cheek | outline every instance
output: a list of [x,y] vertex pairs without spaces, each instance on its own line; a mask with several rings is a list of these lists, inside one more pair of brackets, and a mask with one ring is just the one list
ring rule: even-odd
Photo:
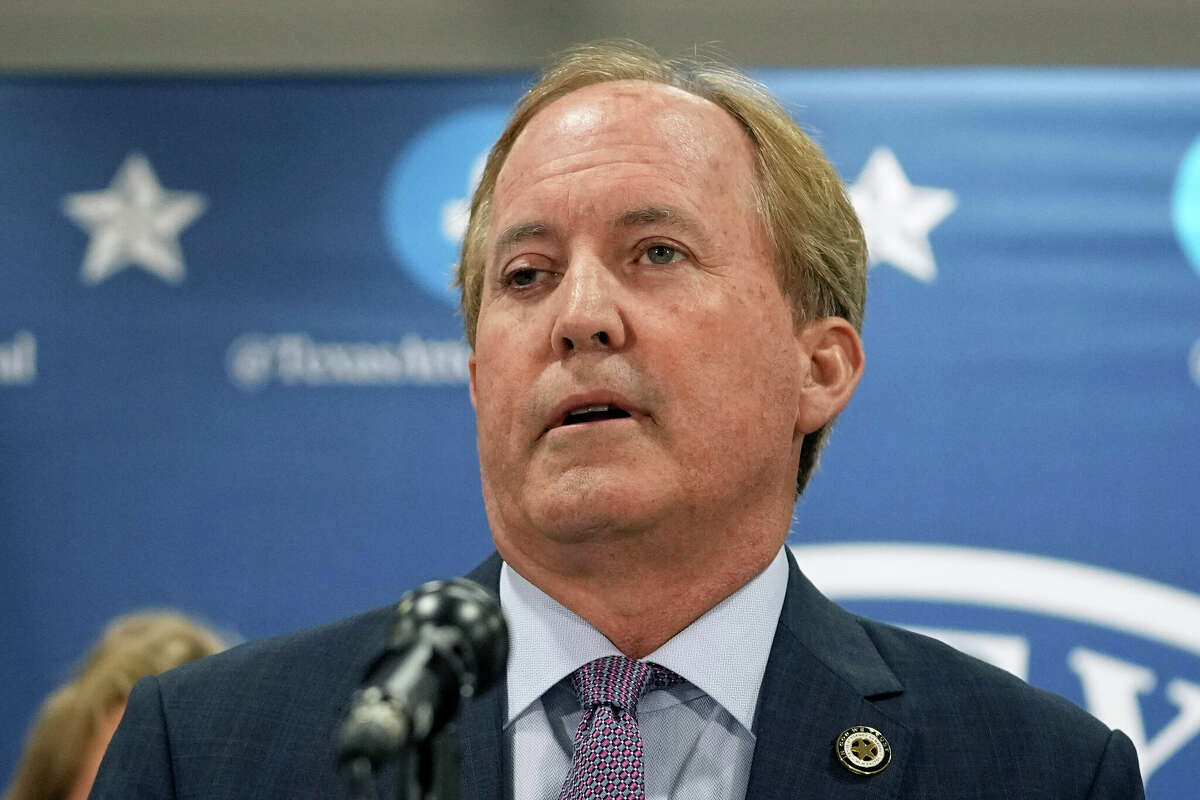
[[794,421],[797,399],[799,362],[789,316],[785,321],[777,314],[763,314],[764,303],[748,302],[734,305],[730,314],[695,321],[693,347],[678,356],[677,377],[686,386],[687,404],[701,413],[699,430],[746,442],[762,442],[777,437],[789,438]]
[[494,435],[500,432],[498,426],[502,418],[502,409],[511,404],[511,400],[505,396],[505,388],[511,382],[498,379],[504,372],[504,364],[489,351],[481,348],[476,350],[473,377],[473,397],[481,449],[484,444],[494,440]]
[[506,455],[528,431],[521,424],[528,419],[532,388],[536,378],[529,353],[514,346],[518,343],[511,337],[494,336],[484,340],[478,338],[475,356],[474,383],[475,410],[478,446],[481,459],[491,462],[506,459]]
[[482,406],[489,404],[498,391],[502,391],[505,383],[501,378],[512,365],[506,364],[506,355],[512,352],[514,340],[511,334],[513,326],[504,324],[492,314],[482,315],[477,327],[476,344],[473,356],[473,372],[476,401]]

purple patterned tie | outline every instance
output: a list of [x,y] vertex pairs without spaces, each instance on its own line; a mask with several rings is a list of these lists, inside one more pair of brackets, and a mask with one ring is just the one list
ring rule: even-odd
[[571,681],[585,714],[574,738],[574,752],[571,768],[557,800],[645,800],[642,740],[636,717],[637,705],[644,694],[653,689],[664,688],[680,680],[679,676],[664,667],[619,656],[606,656],[579,667],[571,676]]

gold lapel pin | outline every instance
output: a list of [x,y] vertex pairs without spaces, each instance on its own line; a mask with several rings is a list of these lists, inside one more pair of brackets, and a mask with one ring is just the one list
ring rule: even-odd
[[852,773],[863,775],[873,775],[883,771],[891,762],[891,748],[886,738],[879,731],[867,726],[854,726],[842,732],[835,742],[835,754],[839,762]]

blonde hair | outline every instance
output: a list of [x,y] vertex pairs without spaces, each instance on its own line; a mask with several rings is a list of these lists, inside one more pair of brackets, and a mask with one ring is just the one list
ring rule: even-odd
[[[461,289],[461,309],[467,338],[473,348],[481,301],[486,259],[485,247],[496,180],[515,141],[532,118],[554,100],[586,86],[618,80],[641,80],[676,87],[712,102],[741,123],[756,151],[759,203],[775,253],[777,277],[782,291],[790,300],[797,323],[833,316],[844,318],[861,331],[866,291],[866,247],[863,231],[839,177],[823,153],[761,85],[726,65],[696,57],[665,59],[644,45],[623,41],[584,45],[562,53],[520,100],[505,130],[492,148],[474,196],[455,285]],[[833,421],[806,437],[800,455],[796,486],[797,497],[808,483]]]
[[57,800],[65,796],[76,779],[84,752],[104,718],[126,702],[135,682],[146,675],[157,674],[179,665],[224,649],[226,645],[216,634],[180,614],[166,611],[133,613],[113,620],[77,668],[74,677],[47,697],[30,728],[22,758],[4,796],[4,800]]

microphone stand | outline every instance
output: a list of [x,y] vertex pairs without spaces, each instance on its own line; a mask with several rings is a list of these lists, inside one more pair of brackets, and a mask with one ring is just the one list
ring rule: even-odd
[[402,759],[397,782],[397,800],[459,800],[460,762],[456,727],[452,722],[438,733],[408,751]]
[[[399,755],[396,788],[396,800],[459,800],[460,760],[455,724],[450,723],[440,732],[424,741],[408,747]],[[344,764],[342,772],[351,800],[377,800],[374,782],[374,773],[368,760],[364,758]]]

